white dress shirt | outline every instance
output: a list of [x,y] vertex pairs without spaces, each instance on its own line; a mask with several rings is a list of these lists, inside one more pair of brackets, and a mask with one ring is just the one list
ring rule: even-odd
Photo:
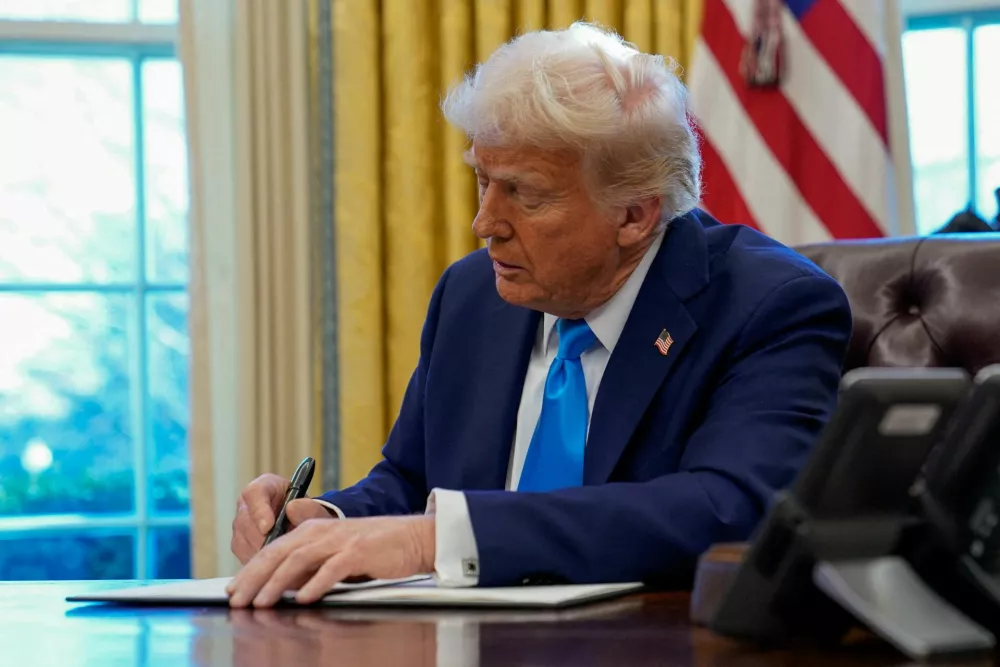
[[[435,524],[436,543],[435,574],[439,586],[475,586],[478,582],[478,550],[465,495],[462,491],[434,488],[429,496],[426,511],[436,515]],[[652,262],[662,243],[662,232],[647,251],[637,267],[616,294],[606,303],[584,317],[598,340],[580,356],[588,398],[588,426],[603,375]],[[506,490],[517,490],[527,452],[540,414],[549,367],[555,358],[558,348],[557,317],[546,313],[542,318],[527,368],[517,418],[516,429],[506,482]],[[342,517],[344,512],[329,503],[319,501]]]

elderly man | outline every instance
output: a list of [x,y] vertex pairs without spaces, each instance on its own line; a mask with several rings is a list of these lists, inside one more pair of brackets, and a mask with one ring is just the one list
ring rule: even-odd
[[839,285],[802,257],[749,228],[720,224],[698,209],[700,158],[681,83],[663,57],[640,53],[614,35],[580,23],[564,31],[527,33],[502,47],[445,98],[443,113],[472,140],[467,160],[478,176],[480,206],[472,228],[489,246],[450,266],[433,292],[420,344],[420,358],[379,464],[359,484],[291,504],[292,531],[261,550],[287,486],[285,479],[266,474],[244,489],[235,521],[232,548],[245,566],[231,584],[231,605],[269,606],[287,589],[299,588],[299,601],[315,601],[336,582],[358,576],[389,578],[433,572],[441,585],[502,585],[534,581],[599,582],[634,580],[673,585],[688,582],[697,556],[715,542],[747,539],[775,491],[792,482],[833,407],[851,326],[849,305]]

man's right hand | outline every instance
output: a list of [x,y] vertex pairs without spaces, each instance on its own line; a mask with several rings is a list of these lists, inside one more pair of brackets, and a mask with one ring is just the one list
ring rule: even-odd
[[[253,480],[241,493],[237,503],[237,510],[232,526],[231,550],[241,563],[245,564],[260,550],[267,535],[273,526],[288,489],[289,481],[277,475],[268,473]],[[302,499],[291,502],[286,513],[291,529],[311,518],[331,518],[331,515],[325,507],[310,499]]]

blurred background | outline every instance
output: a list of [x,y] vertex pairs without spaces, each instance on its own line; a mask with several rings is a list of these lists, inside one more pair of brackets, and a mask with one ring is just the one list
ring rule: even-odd
[[[789,243],[855,236],[850,230],[869,229],[871,236],[995,230],[1000,182],[1000,0],[843,0],[840,12],[856,22],[875,55],[874,70],[834,71],[848,87],[877,85],[884,107],[885,163],[871,200],[858,196],[871,226],[828,224],[822,202],[802,186],[804,206],[819,226],[798,225],[794,206],[785,223],[773,225],[756,212],[782,204],[739,178],[752,156],[718,129],[735,106],[711,71],[725,67],[718,42],[755,0],[60,0],[0,0],[0,579],[113,579],[212,576],[233,570],[228,551],[229,522],[240,487],[261,471],[289,475],[303,455],[317,456],[323,468],[311,491],[352,483],[374,463],[416,359],[419,332],[430,291],[445,265],[478,246],[469,229],[476,207],[474,181],[460,159],[465,140],[442,125],[435,108],[445,88],[517,31],[592,19],[615,28],[642,49],[674,56],[684,68],[709,150],[707,208],[725,221],[753,224]],[[788,0],[786,10],[828,62],[861,68],[867,62],[837,51],[836,22],[809,25],[807,11],[837,12],[835,0]],[[786,93],[795,115],[820,139],[863,145],[847,117],[842,128],[815,129],[807,107],[830,92],[806,88]],[[872,174],[861,148],[855,155],[829,158],[849,188]],[[787,61],[790,87],[803,63],[792,30]],[[796,165],[771,148],[791,184],[801,185]],[[756,124],[752,101],[742,100]]]

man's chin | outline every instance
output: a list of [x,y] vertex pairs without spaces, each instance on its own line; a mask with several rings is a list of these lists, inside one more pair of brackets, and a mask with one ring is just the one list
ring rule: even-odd
[[498,275],[495,282],[497,291],[500,297],[512,305],[528,308],[537,309],[539,298],[538,290],[534,286],[512,281]]

